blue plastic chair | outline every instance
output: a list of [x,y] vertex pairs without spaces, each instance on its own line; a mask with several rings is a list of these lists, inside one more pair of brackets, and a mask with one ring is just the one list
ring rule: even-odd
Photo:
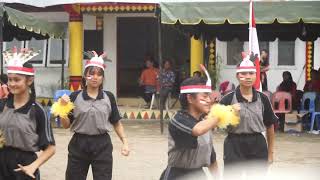
[[53,101],[56,101],[65,94],[69,96],[71,93],[71,91],[69,90],[57,90],[54,95],[53,99],[55,100]]
[[[312,131],[314,127],[315,122],[316,122],[318,126],[318,131],[319,129],[320,122],[319,124],[320,118],[316,118],[320,115],[320,112],[315,111],[316,103],[317,96],[319,99],[319,97],[316,92],[307,92],[303,94],[303,98],[302,99],[300,112],[309,112],[311,114],[310,125],[310,131]],[[305,108],[305,105],[307,100],[309,100],[308,108]]]
[[[73,93],[69,90],[57,90],[54,95],[53,99],[55,102],[58,101],[59,98],[61,97],[65,94],[69,96],[71,95],[69,94]],[[55,120],[57,127],[61,127],[60,119],[59,118],[55,118]]]
[[[303,95],[303,97],[301,103],[301,107],[300,112],[309,112],[311,113],[315,111],[315,101],[317,97],[317,96],[316,92],[305,92]],[[309,100],[308,108],[305,107],[306,101]]]

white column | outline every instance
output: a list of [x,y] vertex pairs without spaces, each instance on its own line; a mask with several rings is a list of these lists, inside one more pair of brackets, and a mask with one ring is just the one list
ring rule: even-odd
[[106,62],[105,78],[104,83],[104,89],[112,92],[117,98],[117,19],[115,15],[109,14],[105,14],[104,16],[103,39],[104,37],[103,44],[104,50],[107,54],[108,59],[112,60],[112,62]]

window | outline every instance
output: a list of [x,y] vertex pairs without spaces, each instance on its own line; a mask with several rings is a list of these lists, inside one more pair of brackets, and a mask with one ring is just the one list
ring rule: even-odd
[[12,49],[14,46],[18,48],[20,50],[21,47],[22,49],[24,45],[24,41],[19,41],[15,39],[13,39],[13,40],[9,42],[5,42],[3,46],[3,49],[6,50]]
[[36,56],[32,58],[29,62],[35,65],[43,65],[45,64],[46,56],[46,52],[47,40],[37,40],[32,38],[29,42],[28,40],[26,46],[27,48],[31,48],[36,51],[40,50],[39,55]]
[[233,39],[235,40],[229,41],[227,43],[227,65],[236,65],[242,60],[241,55],[241,51],[242,53],[243,49],[244,42],[241,42],[237,39]]
[[[67,49],[68,45],[66,40],[56,39],[49,39],[48,48],[48,64],[54,66],[61,66],[62,60],[63,58],[64,60],[64,64],[67,65],[68,65],[67,59]],[[63,44],[61,43],[64,43],[64,47],[63,49]],[[64,51],[64,55],[63,53]]]
[[[19,50],[24,47],[24,41],[19,41],[15,39],[11,40],[13,41],[8,42],[4,42],[3,45],[3,49],[4,51],[12,49],[13,47],[17,47],[18,49]],[[4,61],[5,66],[6,65],[6,61]]]
[[279,39],[278,44],[278,65],[281,66],[294,66],[295,64],[295,55],[294,57],[295,49],[295,41],[280,41]]

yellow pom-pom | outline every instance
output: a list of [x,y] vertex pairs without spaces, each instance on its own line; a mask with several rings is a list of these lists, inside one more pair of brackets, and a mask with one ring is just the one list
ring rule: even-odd
[[228,127],[229,126],[233,126],[233,127],[238,125],[240,121],[240,118],[237,113],[233,108],[231,105],[225,106],[226,105],[216,104],[212,106],[208,115],[208,118],[213,118],[215,117],[219,119],[218,126],[220,128],[224,129]]
[[68,104],[64,105],[61,104],[61,99],[60,99],[52,105],[51,112],[55,117],[60,116],[62,118],[67,118],[68,115],[74,107],[74,104],[72,102],[68,102]]
[[0,149],[4,147],[5,143],[5,140],[3,132],[0,130]]

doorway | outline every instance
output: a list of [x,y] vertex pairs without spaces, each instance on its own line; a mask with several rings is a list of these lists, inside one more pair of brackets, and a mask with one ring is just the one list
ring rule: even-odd
[[118,95],[121,97],[136,97],[141,96],[142,92],[141,88],[138,83],[140,75],[144,67],[144,57],[147,55],[151,56],[155,62],[158,62],[157,46],[158,42],[157,37],[157,20],[152,17],[119,17],[117,20],[117,58],[117,74],[118,80],[117,85]]

